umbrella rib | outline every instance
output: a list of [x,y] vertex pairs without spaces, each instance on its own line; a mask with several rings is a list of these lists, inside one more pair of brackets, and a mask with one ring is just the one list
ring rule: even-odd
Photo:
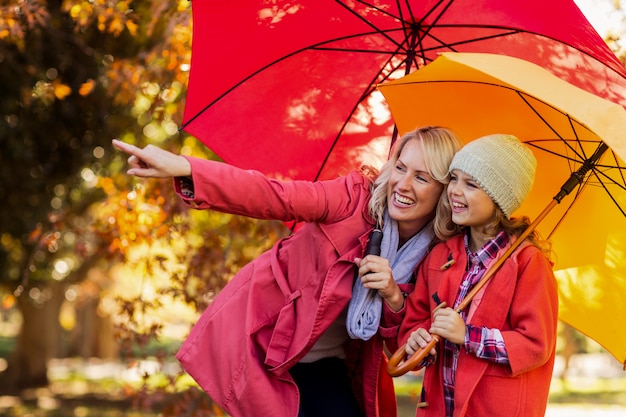
[[[182,130],[190,124],[216,103],[229,94],[241,85],[258,74],[278,63],[307,50],[322,50],[326,48],[319,48],[320,45],[345,39],[349,39],[354,37],[363,36],[363,34],[357,34],[318,43],[297,50],[283,56],[261,67],[250,74],[244,77],[210,102],[193,116],[179,127],[179,131]],[[336,48],[337,51],[343,51],[339,48]],[[378,53],[387,53],[385,50]],[[375,52],[366,50],[362,52]],[[354,51],[358,53],[362,51]],[[377,33],[376,31],[371,34]]]
[[[507,36],[518,33],[527,33],[552,40],[560,43],[564,43],[560,40],[537,32],[527,31],[522,31],[518,29],[504,26],[490,25],[435,25],[442,18],[448,8],[452,6],[453,1],[449,1],[435,19],[433,24],[427,26],[422,23],[444,2],[441,0],[434,5],[421,19],[416,25],[423,30],[420,37],[421,40],[427,36],[439,43],[439,46],[430,48],[420,48],[422,55],[422,59],[425,64],[428,60],[425,55],[429,51],[438,49],[442,47],[448,48],[452,51],[456,51],[455,46],[467,44]],[[436,28],[470,28],[499,29],[508,31],[499,34],[486,36],[452,43],[448,43],[437,37],[429,34]],[[337,0],[335,1],[348,10],[352,14],[374,29],[393,43],[399,46],[397,42],[388,36],[385,31],[380,30],[341,1]],[[404,22],[404,18],[402,15],[402,9],[396,1],[401,16],[396,16],[372,4],[362,0],[357,0],[358,2],[375,10],[381,13]],[[567,44],[569,46],[601,63],[601,61],[580,48],[573,45]],[[623,76],[619,71],[611,66],[607,66],[614,72]],[[405,39],[408,38],[407,28],[403,26],[402,30],[405,32]],[[411,19],[414,20],[413,14],[409,4],[407,4],[411,14]],[[423,45],[420,40],[419,45]]]
[[[394,51],[370,49],[344,48],[325,46],[321,46],[339,41],[370,35],[392,33],[400,29],[390,29],[385,31],[379,31],[370,33],[366,32],[329,40],[306,48],[312,50],[345,52],[368,53],[396,55],[402,53],[408,56],[412,54],[411,61],[415,63],[415,67],[420,68],[417,59],[418,55],[424,65],[434,59],[427,56],[428,53],[442,48],[446,48],[453,52],[459,51],[456,47],[477,42],[494,39],[511,35],[520,31],[510,31],[492,35],[473,38],[451,43],[447,43],[440,38],[432,35],[428,35],[436,44],[430,47],[424,47],[423,39],[428,32],[419,32],[411,44],[405,47],[397,42],[392,41],[399,48]],[[419,54],[415,53],[411,54],[410,51],[418,51],[415,45],[419,45]],[[400,49],[405,49],[407,52],[400,52]],[[390,37],[384,36],[388,39]]]
[[[605,178],[622,189],[626,189],[626,187],[619,184],[601,170],[598,169],[597,163],[593,161],[597,155],[600,155],[604,152],[600,149],[606,145],[601,142],[596,152],[590,159],[586,159],[581,170],[584,170],[585,165],[590,164],[587,168],[591,170],[601,186],[614,204],[624,217],[626,217],[626,213],[614,196],[612,192],[608,188],[606,184],[600,177],[604,177]],[[550,232],[547,238],[550,239],[562,223],[567,215],[579,198],[586,187],[590,184],[591,175],[582,174],[585,175],[583,182],[578,185],[575,195],[559,220]],[[557,202],[561,202],[558,196],[554,198]],[[621,175],[621,168],[619,168],[620,172]]]
[[[413,13],[411,5],[410,0],[404,0],[404,5],[406,6],[408,13],[410,17],[410,21],[414,21],[415,20],[415,16]],[[399,15],[403,22],[405,19],[403,12],[403,9],[400,3],[402,3],[398,0],[396,2],[397,8],[398,6]],[[405,29],[405,33],[406,35],[406,31]]]
[[[535,114],[559,139],[563,140],[563,138],[547,121],[535,108],[527,99],[523,93],[522,93],[518,90],[513,89],[517,94]],[[550,105],[540,100],[538,100],[545,104]],[[567,116],[568,118],[569,120],[569,116]]]
[[594,173],[598,179],[599,183],[606,189],[606,183],[609,182],[613,185],[626,192],[626,184],[618,182],[609,175],[603,170],[597,168],[602,168],[607,169],[612,171],[616,169],[620,172],[620,176],[623,181],[624,177],[622,172],[623,168],[618,168],[610,166],[606,166],[602,165],[603,166],[595,166]]
[[[393,56],[398,55],[398,53],[396,53],[386,61],[384,65],[381,65],[379,71],[377,71],[372,79],[369,83],[370,88],[367,89],[365,94],[362,95],[358,100],[359,103],[368,96],[376,89],[376,84],[379,79],[380,75],[386,73],[382,79],[380,79],[380,83],[386,81],[389,77],[392,74],[400,68],[401,64],[393,65],[392,64],[392,60]],[[387,71],[383,70],[388,66],[386,65],[392,65],[391,70]],[[355,107],[353,111],[357,108]]]
[[600,176],[607,178],[615,185],[619,186],[622,190],[626,189],[626,188],[617,183],[611,178],[602,172],[597,170],[598,169],[593,169],[594,176],[597,178],[601,186],[608,195],[618,209],[625,218],[626,216],[626,211],[622,208],[620,204],[616,199],[611,191],[607,187],[604,181],[601,180]]
[[[432,13],[443,3],[444,3],[444,0],[440,0],[431,7],[431,9],[422,16],[419,23],[421,24],[428,18],[429,18]],[[442,10],[433,20],[434,23],[438,22],[452,5],[453,1],[455,0],[451,0],[447,2],[447,3],[443,8]]]
[[[577,143],[582,143],[582,142],[579,137],[572,119],[569,114],[566,114],[571,129],[574,134]],[[580,150],[582,154],[582,159],[586,161],[588,158],[584,148],[581,145]],[[579,155],[570,145],[569,147],[569,142],[566,142],[566,144],[577,156]],[[597,166],[598,161],[594,162],[594,166]]]
[[618,184],[622,189],[626,189],[626,178],[624,174],[625,171],[626,173],[626,168],[622,166],[621,165],[619,161],[617,156],[613,150],[611,150],[611,155],[614,162],[615,160],[615,166],[611,165],[598,165],[604,168],[617,169],[622,182],[618,183],[617,181],[613,180],[614,183]]
[[397,46],[400,47],[394,51],[384,50],[367,49],[349,48],[325,47],[321,47],[317,46],[309,48],[311,50],[323,51],[336,52],[346,52],[367,53],[387,55],[392,55],[394,56],[398,54],[399,49],[402,46],[400,45]]
[[[390,58],[385,65],[381,66],[381,68],[375,75],[369,84],[369,87],[365,89],[362,95],[357,99],[355,104],[350,112],[348,117],[346,117],[342,125],[334,139],[319,168],[315,176],[314,181],[318,180],[331,154],[346,126],[348,124],[359,105],[365,98],[371,94],[375,87],[373,87],[381,73],[383,73],[383,69],[391,62]],[[396,132],[394,128],[394,137],[392,137],[392,144],[394,140]],[[384,77],[386,77],[394,71],[392,71]]]
[[[584,161],[586,159],[586,155],[582,155],[574,148],[570,145],[569,141],[565,140],[561,134],[554,129],[554,128],[535,108],[527,99],[525,95],[518,90],[515,90],[518,95],[544,124],[560,139],[562,143],[566,146],[577,156]],[[533,97],[537,100],[552,108],[567,117],[569,123],[573,134],[574,134],[576,141],[580,142],[578,135],[574,126],[572,122],[572,119],[569,114],[565,113],[542,100]]]
[[[431,15],[439,6],[443,1],[441,0],[431,7],[422,17],[419,22],[416,22],[414,14],[409,0],[405,0],[404,3],[408,11],[410,18],[407,20],[404,15],[400,0],[396,0],[396,4],[399,14],[396,16],[381,8],[375,5],[362,0],[358,0],[356,1],[379,12],[398,20],[403,23],[410,22],[410,24],[402,24],[402,30],[404,33],[404,39],[408,40],[410,33],[414,34],[416,30],[414,29],[421,27],[421,23]],[[450,6],[451,1],[439,15],[435,20],[435,22],[439,20],[443,14]],[[415,51],[415,47],[413,43],[408,50],[410,51]],[[410,25],[413,29],[409,33],[408,28]],[[424,31],[424,35],[428,35],[428,31]],[[424,37],[419,37],[420,41]],[[417,43],[421,46],[421,41]],[[381,33],[385,31],[380,31]]]
[[[615,167],[603,165],[596,165],[593,170],[593,172],[599,183],[609,197],[624,217],[626,217],[626,211],[616,199],[612,192],[608,188],[606,182],[602,180],[602,178],[606,179],[611,183],[616,186],[623,191],[626,191],[626,182],[624,182],[624,173],[623,175],[624,168],[620,167],[617,168]],[[612,170],[617,169],[622,180],[622,182],[620,183],[616,181],[610,176],[606,174],[603,170],[598,169],[598,167],[607,168]],[[616,158],[614,152],[611,152],[614,158]]]
[[[435,18],[432,24],[428,25],[422,24],[444,1],[437,2],[417,23],[415,20],[410,5],[407,0],[406,4],[411,15],[410,25],[402,25],[401,29],[404,33],[404,38],[408,40],[409,36],[407,26],[413,27],[412,33],[419,33],[414,39],[414,43],[409,46],[408,51],[416,51],[415,45],[420,45],[421,58],[424,64],[429,61],[426,56],[427,52],[439,49],[442,47],[447,48],[451,51],[456,52],[455,46],[461,45],[508,36],[514,34],[521,32],[516,29],[501,26],[479,25],[437,25],[437,23],[443,16],[448,9],[452,5],[452,1],[448,2],[442,10]],[[443,28],[484,28],[501,29],[507,31],[498,34],[467,39],[453,43],[444,42],[441,38],[430,34],[434,29],[441,29]],[[342,7],[346,8],[349,12],[375,30],[375,32],[380,34],[399,47],[402,45],[386,34],[400,29],[382,30],[357,13],[340,0],[336,0]],[[363,0],[357,0],[358,2],[379,12],[402,22],[406,22],[400,6],[399,1],[396,1],[400,15],[398,16],[392,14],[385,10]],[[439,45],[429,48],[424,48],[422,40],[429,37]],[[353,35],[349,37],[355,37],[369,35],[367,33]],[[331,40],[324,43],[330,43],[337,40]],[[314,49],[321,49],[326,50],[326,48],[311,48]],[[539,36],[544,35],[535,34]]]
[[[402,46],[387,34],[401,29],[405,34],[404,38],[408,39],[407,25],[413,28],[413,33],[418,33],[415,44],[420,45],[420,50],[422,54],[422,61],[427,62],[425,55],[428,51],[439,49],[442,47],[455,51],[454,46],[461,45],[508,36],[514,34],[521,32],[516,29],[501,26],[479,25],[438,25],[436,24],[443,16],[453,2],[449,2],[434,20],[433,24],[425,25],[422,22],[444,1],[440,1],[431,8],[422,18],[419,22],[415,22],[413,14],[407,1],[407,3],[411,16],[411,22],[399,29],[382,30],[357,13],[340,0],[335,1],[360,20],[374,29],[375,33],[363,33],[330,40],[323,43],[331,43],[338,40],[378,33],[382,35],[390,41],[400,47]],[[431,30],[444,28],[472,28],[501,29],[507,31],[498,34],[467,39],[453,43],[448,43],[437,37],[430,34]],[[383,9],[362,0],[356,0],[360,3],[401,22],[406,22],[402,12],[399,2],[396,2],[400,15],[396,16]],[[423,48],[423,44],[422,39],[429,37],[440,45],[430,48]],[[415,45],[410,45],[408,51],[415,51]],[[323,49],[313,47],[310,49]],[[539,36],[544,35],[535,34]]]
[[449,1],[443,9],[433,20],[433,24],[429,25],[424,25],[425,20],[443,3],[443,0],[439,0],[427,13],[425,13],[422,17],[419,22],[416,22],[419,28],[423,28],[423,36],[420,37],[420,42],[419,43],[424,63],[426,60],[425,56],[427,49],[423,48],[423,43],[421,40],[428,36],[435,41],[440,43],[440,45],[448,48],[452,51],[454,51],[451,46],[444,42],[440,39],[430,34],[430,32],[436,28],[446,28],[446,25],[436,25],[437,23],[451,6],[454,0]]
[[[373,32],[364,32],[342,37],[332,39],[309,46],[298,51],[296,53],[306,50],[315,50],[330,51],[351,52],[368,53],[389,54],[398,53],[385,50],[348,48],[325,46],[321,46],[339,41],[377,34],[381,34],[392,41],[397,46],[401,48],[403,44],[398,43],[385,34],[397,31],[401,29],[389,29],[387,30],[377,30]],[[435,46],[424,48],[422,40],[427,36],[423,36],[426,32],[420,32],[420,36],[415,38],[420,41],[414,43],[419,44],[422,58],[424,62],[433,60],[435,58],[427,58],[425,55],[429,52],[443,48],[447,48],[453,52],[457,52],[456,46],[470,44],[477,42],[504,37],[521,32],[512,30],[510,31],[492,35],[473,38],[452,43],[448,43],[437,37],[429,35],[431,39],[438,44]],[[415,46],[411,46],[406,50],[415,50]]]
[[[362,16],[357,13],[340,0],[336,0],[337,4],[338,3],[358,19],[375,30],[375,33],[379,33],[391,42],[399,47],[402,46],[397,43],[395,39],[387,35],[386,31],[381,30],[369,21]],[[395,19],[399,19],[399,17],[391,14],[379,8],[363,2],[361,2],[373,8],[382,13]],[[361,35],[354,35],[355,37]],[[332,42],[332,40],[328,42]]]
[[581,194],[581,192],[587,184],[588,178],[584,183],[579,186],[575,195],[569,203],[561,216],[558,221],[551,230],[546,238],[548,241],[558,229],[563,222],[567,215],[574,205],[578,199]]
[[[543,147],[538,145],[537,142],[542,142],[539,140],[532,140],[534,141],[523,142],[528,145],[552,155],[563,158],[569,162],[581,162],[581,157],[577,155],[577,159],[570,156],[564,155],[560,153]],[[567,142],[567,140],[559,139],[559,142]],[[572,147],[568,145],[568,149]],[[552,141],[551,139],[548,140]]]
[[458,52],[454,47],[461,45],[471,44],[476,42],[494,39],[509,36],[514,34],[521,33],[521,31],[513,29],[500,27],[493,27],[470,25],[441,25],[437,28],[486,28],[501,29],[506,31],[500,33],[489,35],[472,38],[468,38],[460,41],[450,43],[444,41],[439,37],[429,34],[431,28],[435,28],[434,24],[433,26],[428,26],[429,29],[424,32],[426,34],[432,39],[439,43],[439,45],[428,48],[423,48],[424,52],[440,49],[442,47],[448,48],[453,52]]

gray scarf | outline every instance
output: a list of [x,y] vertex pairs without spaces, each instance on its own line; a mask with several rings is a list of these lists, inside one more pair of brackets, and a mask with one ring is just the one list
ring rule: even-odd
[[[432,222],[430,222],[411,238],[398,250],[399,236],[397,222],[389,217],[388,212],[385,211],[383,231],[383,237],[381,245],[381,256],[389,260],[394,280],[399,284],[408,283],[416,266],[425,255],[434,237],[434,232]],[[368,340],[378,331],[382,310],[382,298],[377,291],[364,288],[358,276],[354,284],[351,300],[348,309],[348,315],[346,323],[348,333],[352,339]]]

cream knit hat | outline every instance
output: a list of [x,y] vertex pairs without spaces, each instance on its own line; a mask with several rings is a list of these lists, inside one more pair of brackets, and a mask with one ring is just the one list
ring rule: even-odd
[[508,218],[519,208],[530,191],[533,184],[537,162],[532,151],[514,136],[505,134],[494,134],[479,138],[465,145],[454,157],[450,166],[450,171],[457,169],[471,176],[485,191],[501,209]]

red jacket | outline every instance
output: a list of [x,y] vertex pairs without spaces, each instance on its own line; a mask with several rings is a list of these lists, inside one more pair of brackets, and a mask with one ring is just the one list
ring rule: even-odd
[[[461,347],[455,381],[455,417],[468,416],[511,417],[515,416],[538,417],[545,414],[555,355],[558,309],[557,284],[549,261],[536,247],[524,242],[504,263],[488,284],[476,295],[469,307],[468,324],[500,329],[507,349],[510,365],[492,363],[478,358]],[[425,259],[419,269],[414,291],[407,298],[406,315],[399,332],[399,343],[405,343],[410,333],[418,327],[429,329],[431,313],[436,306],[431,294],[437,292],[441,300],[453,305],[464,273],[467,257],[462,236],[456,236],[445,242],[437,245]],[[423,399],[429,406],[417,409],[417,416],[445,416],[445,410],[441,364],[438,360],[425,369],[423,384]],[[454,265],[445,271],[440,269],[452,256],[455,261]],[[443,351],[442,340],[437,347],[438,353]]]
[[[370,195],[370,182],[357,172],[332,181],[308,182],[280,182],[268,179],[256,171],[244,171],[222,163],[191,158],[195,197],[187,204],[198,209],[209,209],[264,219],[307,221],[295,234],[277,242],[273,247],[238,272],[202,315],[177,355],[184,368],[214,400],[232,416],[276,416],[297,417],[299,405],[299,394],[288,369],[301,359],[350,301],[355,269],[353,259],[362,256],[372,224],[366,208]],[[386,309],[383,319],[390,324],[367,342],[353,341],[347,350],[348,364],[354,371],[354,381],[359,381],[357,395],[360,399],[368,417],[396,415],[396,402],[392,379],[387,375],[382,336],[396,339],[401,316]]]

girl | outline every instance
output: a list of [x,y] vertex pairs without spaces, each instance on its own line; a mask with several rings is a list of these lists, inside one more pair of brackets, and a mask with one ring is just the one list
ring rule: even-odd
[[407,299],[406,314],[399,333],[399,343],[406,343],[405,351],[410,356],[430,341],[433,334],[442,338],[421,364],[426,366],[417,416],[459,417],[464,416],[544,416],[554,363],[557,325],[557,285],[548,259],[534,233],[515,250],[486,285],[480,290],[466,309],[458,312],[456,308],[489,267],[529,225],[528,219],[510,217],[520,206],[532,187],[536,165],[533,153],[514,136],[497,134],[481,138],[467,144],[454,157],[450,167],[451,180],[447,188],[447,196],[451,209],[451,220],[460,232],[434,248],[419,268],[415,289]]

